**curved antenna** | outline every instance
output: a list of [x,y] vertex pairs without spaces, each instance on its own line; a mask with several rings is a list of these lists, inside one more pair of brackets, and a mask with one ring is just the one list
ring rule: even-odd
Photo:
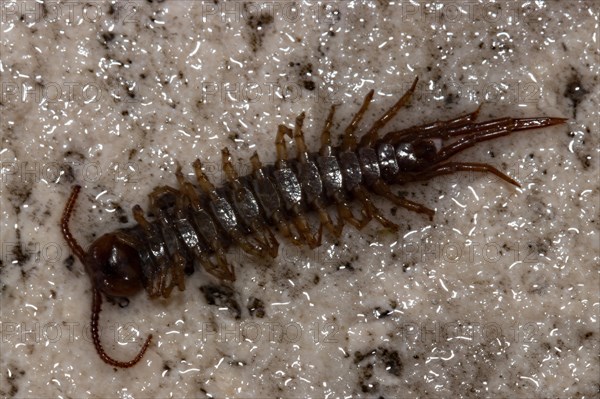
[[72,252],[77,256],[82,263],[84,263],[85,256],[86,254],[82,247],[78,244],[76,240],[71,233],[69,229],[69,221],[77,199],[81,186],[75,185],[69,198],[65,206],[61,220],[61,226],[63,235]]
[[152,334],[150,334],[135,358],[126,362],[115,360],[106,353],[100,341],[98,323],[99,325],[99,315],[101,310],[102,300],[102,296],[99,290],[93,287],[93,294],[91,324],[92,337],[95,348],[98,354],[103,361],[108,364],[115,367],[126,368],[132,367],[142,359],[152,340]]
[[[115,367],[126,368],[132,367],[140,361],[151,343],[152,335],[149,335],[136,357],[130,361],[124,362],[119,361],[112,358],[105,352],[100,341],[98,325],[102,302],[102,296],[100,291],[93,285],[93,294],[92,307],[91,324],[92,336],[94,345],[98,354],[103,361],[108,364]],[[61,220],[61,226],[63,235],[71,250],[79,259],[83,264],[86,254],[82,247],[78,243],[71,233],[69,227],[69,221],[76,203],[77,198],[81,188],[79,185],[75,185],[69,198],[65,206]]]

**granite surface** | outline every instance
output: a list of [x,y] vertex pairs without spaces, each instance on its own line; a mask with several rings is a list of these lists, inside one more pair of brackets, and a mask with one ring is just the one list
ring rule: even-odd
[[[599,396],[599,138],[599,12],[595,1],[482,3],[478,1],[437,3],[409,2],[208,2],[172,1],[65,2],[3,1],[1,5],[1,231],[2,257],[0,266],[1,332],[0,395],[4,397],[148,397],[439,397],[590,398]],[[141,363],[130,369],[113,369],[97,357],[89,335],[91,284],[79,261],[73,258],[58,229],[62,209],[74,183],[83,186],[71,228],[84,248],[100,235],[134,223],[130,208],[137,203],[147,208],[147,196],[157,185],[175,185],[176,161],[192,176],[191,161],[200,157],[213,181],[221,182],[220,150],[227,145],[241,173],[247,173],[249,156],[256,150],[266,164],[275,160],[274,138],[278,123],[292,126],[295,116],[306,111],[305,131],[310,148],[315,149],[330,105],[339,103],[332,135],[337,141],[368,91],[375,88],[374,100],[359,130],[362,134],[419,76],[413,101],[386,127],[386,131],[461,115],[484,103],[479,119],[546,115],[570,118],[566,125],[515,134],[468,150],[456,159],[490,163],[521,182],[518,189],[487,175],[464,173],[398,187],[403,196],[437,210],[433,222],[380,200],[375,201],[401,228],[394,234],[373,222],[360,232],[348,227],[338,241],[326,234],[322,247],[312,251],[283,243],[274,262],[251,258],[237,248],[228,253],[238,279],[227,288],[200,270],[186,279],[186,290],[156,301],[141,293],[127,302],[104,303],[102,343],[114,358],[130,359],[150,332],[154,341]]]

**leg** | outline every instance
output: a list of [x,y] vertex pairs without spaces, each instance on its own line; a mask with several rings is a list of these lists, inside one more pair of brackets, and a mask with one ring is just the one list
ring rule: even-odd
[[396,195],[392,192],[390,188],[383,180],[379,179],[373,184],[373,188],[376,193],[388,199],[397,205],[404,208],[417,213],[426,214],[432,221],[435,211],[424,206]]
[[326,156],[331,155],[331,144],[330,133],[334,115],[336,109],[336,105],[332,105],[325,123],[323,130],[321,134],[321,148],[319,152],[321,156]]
[[165,279],[161,288],[161,293],[164,298],[168,298],[173,288],[177,286],[181,292],[185,290],[184,273],[186,263],[185,258],[177,252],[173,255],[173,259],[169,267],[170,271],[171,271],[170,278],[167,284]]
[[371,90],[366,96],[361,107],[345,130],[343,140],[341,146],[341,151],[353,151],[356,149],[357,143],[356,137],[354,136],[354,132],[356,129],[358,124],[364,115],[373,97],[374,91],[375,90]]
[[429,180],[434,177],[447,174],[451,174],[456,172],[463,171],[480,172],[491,173],[497,176],[507,182],[518,187],[522,187],[519,183],[493,166],[488,164],[480,163],[456,162],[449,162],[444,164],[438,165],[431,169],[424,172],[414,174],[406,179],[402,179],[402,183],[409,181]]
[[294,224],[296,228],[308,245],[310,249],[315,249],[321,245],[322,237],[323,224],[321,224],[318,231],[316,235],[312,233],[307,219],[297,210],[293,210],[293,215],[292,219]]
[[300,237],[293,233],[291,228],[292,224],[287,221],[280,211],[275,211],[272,218],[280,233],[294,245],[298,246],[302,246],[303,242],[301,241]]
[[357,229],[360,230],[366,226],[371,220],[372,216],[367,213],[363,207],[362,213],[363,217],[359,220],[355,218],[351,210],[349,205],[341,192],[337,192],[339,193],[334,194],[334,199],[339,217],[341,219],[347,222],[352,225]]
[[210,181],[202,169],[202,165],[200,160],[196,159],[192,165],[194,169],[196,180],[198,184],[204,193],[206,193],[211,200],[217,199],[216,189],[214,185]]
[[371,147],[375,142],[378,138],[378,133],[398,112],[402,107],[406,105],[410,99],[415,90],[418,81],[418,77],[417,77],[410,88],[380,119],[376,121],[372,127],[361,139],[359,146],[362,147]]
[[400,142],[410,142],[418,138],[423,139],[432,137],[449,138],[443,131],[446,129],[462,127],[474,121],[477,117],[482,106],[481,104],[474,112],[457,117],[453,119],[442,121],[438,121],[431,123],[409,128],[402,130],[389,133],[383,137],[382,141],[394,145],[398,144]]
[[373,204],[369,197],[367,190],[363,187],[359,185],[353,191],[353,193],[363,205],[363,211],[369,219],[375,218],[382,226],[389,229],[393,231],[397,231],[400,227],[386,218],[382,215],[380,210]]
[[297,156],[298,160],[307,159],[303,157],[307,154],[307,148],[304,139],[304,135],[302,130],[303,124],[305,117],[305,113],[303,112],[296,118],[294,131],[293,132],[293,137],[295,141],[297,150]]
[[319,198],[313,204],[313,206],[316,210],[318,214],[321,225],[325,227],[334,237],[339,238],[343,230],[344,225],[343,223],[343,219],[338,217],[338,223],[334,225],[333,221],[327,211],[325,206]]
[[227,180],[230,184],[235,185],[239,176],[232,163],[231,155],[227,147],[222,149],[222,164]]
[[469,134],[441,149],[436,156],[436,163],[443,161],[460,152],[475,145],[480,142],[491,140],[508,135],[516,131],[535,129],[564,123],[567,119],[562,118],[540,117],[538,118],[521,118],[517,119],[509,118],[504,118],[465,126],[448,132],[448,137],[458,135]]
[[293,135],[292,130],[283,125],[279,125],[275,143],[276,145],[277,159],[277,163],[287,161],[288,157],[287,150],[284,136],[287,134],[290,138]]

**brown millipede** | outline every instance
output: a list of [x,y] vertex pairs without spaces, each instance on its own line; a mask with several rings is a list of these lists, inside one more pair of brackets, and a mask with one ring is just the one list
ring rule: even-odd
[[[370,127],[366,134],[358,140],[354,134],[374,94],[371,90],[344,131],[341,145],[331,146],[330,133],[336,106],[331,107],[321,134],[321,149],[315,153],[307,151],[302,130],[305,113],[297,116],[293,130],[283,125],[279,126],[276,136],[277,159],[274,165],[263,166],[256,153],[251,158],[252,172],[244,176],[237,176],[227,147],[222,151],[223,167],[227,181],[222,187],[216,188],[204,174],[200,160],[196,160],[193,165],[199,189],[186,180],[179,165],[176,172],[179,188],[159,186],[149,195],[151,212],[156,218],[147,220],[139,204],[132,207],[136,225],[102,235],[85,252],[70,232],[68,223],[81,187],[75,186],[65,207],[61,222],[63,235],[73,253],[80,259],[92,281],[93,293],[91,327],[96,351],[104,362],[117,367],[131,367],[141,360],[151,341],[150,335],[135,358],[127,362],[118,361],[106,354],[99,340],[98,323],[103,294],[112,297],[128,297],[144,289],[150,297],[168,297],[174,287],[185,290],[184,277],[193,271],[195,262],[200,263],[207,272],[223,280],[234,281],[235,274],[226,257],[227,248],[235,244],[253,256],[277,258],[279,243],[270,226],[275,226],[281,235],[295,245],[321,246],[323,227],[335,237],[340,237],[344,225],[348,223],[360,230],[374,218],[387,229],[397,230],[399,226],[387,219],[371,200],[372,193],[382,196],[398,206],[434,218],[433,210],[391,192],[391,185],[424,180],[461,171],[487,172],[492,173],[509,183],[520,187],[519,183],[489,164],[468,162],[446,162],[453,156],[479,142],[495,139],[517,131],[542,128],[564,123],[567,119],[554,117],[504,118],[483,122],[475,122],[480,108],[471,113],[454,118],[390,132],[379,138],[379,133],[409,100],[417,84],[416,78],[410,89]],[[286,134],[295,140],[297,156],[288,160],[285,138]],[[306,217],[308,210],[315,211],[320,221],[320,228],[314,233]],[[357,218],[351,210],[350,201],[358,201],[362,214]],[[337,208],[337,216],[334,221],[327,210],[329,206]],[[455,137],[459,139],[443,145],[443,141]]]

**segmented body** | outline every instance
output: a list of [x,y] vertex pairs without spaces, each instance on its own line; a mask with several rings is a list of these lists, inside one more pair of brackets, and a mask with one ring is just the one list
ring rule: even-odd
[[[294,245],[308,245],[311,249],[321,245],[322,229],[339,238],[345,223],[360,229],[374,218],[386,228],[397,229],[397,225],[385,217],[371,200],[373,194],[383,196],[398,206],[433,217],[435,211],[393,193],[389,186],[461,171],[490,172],[514,185],[518,183],[491,165],[467,162],[446,162],[450,157],[479,142],[493,139],[521,130],[534,129],[564,123],[564,118],[506,118],[483,122],[475,122],[479,110],[457,118],[391,132],[380,138],[378,133],[409,99],[416,86],[416,79],[411,89],[378,120],[358,142],[354,133],[372,98],[373,90],[367,95],[361,107],[345,130],[342,143],[333,148],[329,135],[336,106],[331,108],[321,136],[321,149],[317,152],[307,152],[302,130],[304,114],[297,117],[294,130],[280,125],[276,136],[277,160],[274,165],[263,166],[255,153],[251,159],[252,173],[241,177],[236,174],[227,149],[223,149],[223,169],[228,181],[218,189],[205,176],[199,159],[193,163],[197,187],[187,180],[178,166],[176,173],[179,187],[160,186],[151,193],[149,211],[154,216],[154,220],[147,220],[140,206],[134,206],[133,213],[137,225],[101,236],[86,253],[77,243],[69,231],[68,222],[80,187],[74,189],[62,219],[63,233],[71,248],[85,266],[93,285],[92,331],[96,348],[103,361],[117,367],[130,367],[141,359],[150,341],[151,335],[135,359],[125,362],[114,360],[104,352],[98,337],[98,321],[102,293],[111,296],[129,296],[144,288],[151,297],[168,297],[174,287],[185,289],[185,275],[192,272],[197,262],[209,273],[223,280],[235,280],[235,274],[225,255],[229,247],[236,244],[253,256],[272,258],[277,256],[279,243],[271,226]],[[295,138],[297,156],[288,159],[285,135]],[[320,228],[311,227],[306,216],[309,211],[317,212]],[[361,209],[360,217],[355,216],[350,208],[351,201],[357,201]],[[460,138],[443,146],[444,141],[454,137]],[[331,218],[331,208],[336,208],[336,216]]]

